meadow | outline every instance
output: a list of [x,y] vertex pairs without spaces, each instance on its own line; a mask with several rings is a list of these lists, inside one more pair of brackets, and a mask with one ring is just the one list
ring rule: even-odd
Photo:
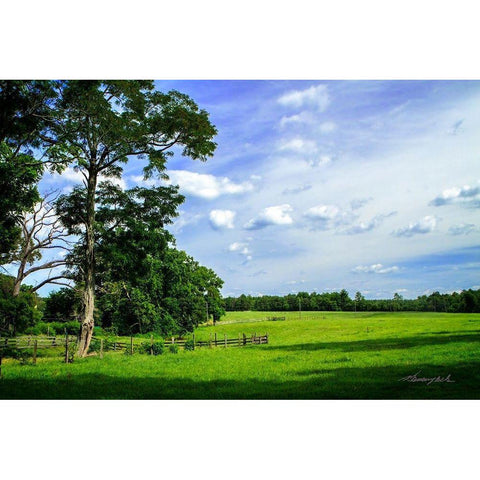
[[[63,364],[60,356],[39,357],[36,365],[23,365],[16,360],[4,359],[2,367],[3,377],[0,381],[0,398],[8,399],[305,399],[480,399],[480,314],[337,312],[271,312],[230,312],[215,326],[201,326],[194,331],[196,340],[207,340],[216,332],[220,341],[226,335],[234,338],[243,333],[248,335],[269,333],[269,344],[238,347],[198,348],[194,351],[167,352],[158,356],[106,352],[103,359],[96,355],[76,360],[71,364]],[[442,378],[450,381],[413,381],[401,380],[415,374],[417,378]],[[266,321],[267,317],[286,317],[279,321]]]

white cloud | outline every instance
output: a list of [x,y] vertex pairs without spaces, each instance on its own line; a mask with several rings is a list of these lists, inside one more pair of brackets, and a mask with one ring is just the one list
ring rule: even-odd
[[326,85],[319,85],[315,86],[312,86],[304,90],[293,90],[288,92],[279,98],[278,101],[281,105],[295,107],[310,106],[315,107],[320,111],[324,111],[330,103],[327,87]]
[[370,273],[381,274],[394,273],[398,271],[399,269],[399,266],[385,267],[381,264],[375,264],[368,266],[364,266],[360,265],[355,267],[352,271],[352,272],[357,273]]
[[218,177],[208,174],[201,174],[184,170],[171,170],[169,174],[170,179],[167,183],[174,184],[179,184],[181,190],[188,194],[207,199],[214,199],[221,195],[241,194],[253,190],[253,186],[251,182],[236,183],[232,181],[227,177]]
[[228,249],[231,252],[238,252],[242,250],[248,246],[248,244],[243,242],[235,242],[231,244],[230,245]]
[[310,140],[304,139],[300,137],[296,137],[289,140],[285,140],[280,143],[279,148],[280,151],[290,151],[308,154],[317,153],[317,147],[315,142]]
[[232,229],[234,228],[234,220],[236,213],[230,210],[212,210],[209,215],[210,224],[213,228],[218,230],[223,228]]
[[431,232],[435,229],[437,222],[436,218],[433,216],[426,216],[417,222],[413,223],[409,223],[409,225],[396,230],[392,232],[393,235],[399,237],[410,237],[417,234],[426,234]]
[[313,115],[309,112],[305,111],[298,114],[293,115],[289,116],[283,116],[280,121],[280,126],[283,128],[289,125],[293,125],[310,124],[314,123],[315,119]]
[[377,215],[367,222],[361,222],[354,224],[346,229],[342,233],[351,235],[364,233],[372,230],[376,228],[382,224],[386,218],[396,215],[395,211],[385,215],[383,214]]
[[322,134],[326,134],[331,133],[336,130],[336,124],[333,122],[328,121],[321,124],[320,123],[319,129]]
[[337,227],[343,225],[349,224],[357,217],[350,211],[346,210],[342,210],[338,207],[334,205],[319,205],[310,208],[304,212],[304,217],[310,221],[309,225],[312,230],[325,230]]
[[245,258],[244,264],[247,263],[252,260],[252,253],[247,242],[235,242],[229,245],[228,251],[231,252],[237,253],[241,255]]
[[305,212],[305,216],[312,219],[329,220],[333,219],[339,215],[340,210],[337,206],[333,205],[318,205],[310,208]]
[[294,210],[289,204],[284,204],[282,205],[274,206],[263,209],[261,213],[256,217],[248,221],[244,226],[244,228],[251,230],[261,229],[267,226],[272,225],[289,225],[293,223],[293,218],[288,214]]
[[460,204],[471,207],[480,208],[480,187],[471,187],[468,185],[461,187],[453,187],[445,190],[430,202],[430,205],[437,206],[441,206],[451,204]]

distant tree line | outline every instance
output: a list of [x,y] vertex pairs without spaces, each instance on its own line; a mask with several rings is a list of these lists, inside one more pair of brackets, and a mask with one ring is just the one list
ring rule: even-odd
[[228,297],[223,300],[226,311],[319,311],[420,311],[458,313],[475,313],[480,312],[480,290],[465,289],[460,293],[442,294],[435,292],[429,295],[423,295],[413,299],[404,299],[398,292],[390,299],[365,299],[361,292],[356,292],[355,297],[350,299],[347,290],[343,289],[339,292],[319,293],[300,292],[283,296],[266,295],[257,297],[243,294],[238,297]]

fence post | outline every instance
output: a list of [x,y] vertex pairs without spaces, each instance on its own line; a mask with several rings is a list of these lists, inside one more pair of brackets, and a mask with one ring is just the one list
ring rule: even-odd
[[217,332],[215,332],[215,346],[217,346]]
[[268,332],[266,332],[266,342],[268,345]]
[[193,342],[193,349],[195,349],[195,335],[193,332],[192,336]]
[[33,362],[34,366],[36,364],[37,356],[37,345],[38,341],[36,338],[34,342],[33,354],[32,359],[33,357]]
[[101,339],[100,340],[100,358],[103,359],[103,354],[104,342],[103,338]]
[[172,339],[172,346],[175,342],[175,340],[173,336]]
[[227,347],[227,336],[228,335],[224,334],[224,345],[226,349]]
[[243,345],[246,345],[247,342],[245,333],[243,333]]
[[130,339],[130,352],[132,356],[133,354],[133,336],[131,336]]
[[65,337],[65,363],[69,363],[69,358],[68,351],[69,347],[68,343],[68,334],[66,334]]

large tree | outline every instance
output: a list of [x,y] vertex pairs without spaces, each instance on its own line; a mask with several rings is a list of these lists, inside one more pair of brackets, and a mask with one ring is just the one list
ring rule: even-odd
[[152,81],[66,81],[56,83],[58,99],[52,107],[48,119],[48,130],[41,134],[48,159],[55,163],[69,163],[84,176],[85,200],[81,205],[82,231],[84,237],[82,257],[83,311],[78,354],[83,357],[87,353],[93,331],[95,295],[95,240],[97,235],[96,210],[96,197],[100,176],[120,177],[123,165],[130,160],[144,166],[145,178],[157,173],[160,177],[168,178],[165,172],[167,158],[172,155],[174,147],[180,146],[182,155],[203,161],[213,154],[216,145],[213,141],[216,131],[215,127],[210,123],[208,113],[198,108],[194,101],[187,96],[176,91],[164,93],[155,90]]
[[23,213],[32,209],[34,205],[39,199],[37,184],[41,177],[44,166],[43,162],[35,157],[35,148],[40,146],[40,134],[45,128],[48,118],[47,112],[54,97],[53,82],[47,81],[18,81],[0,80],[0,238],[0,264],[8,263],[10,253],[18,246],[22,232],[19,221]]

